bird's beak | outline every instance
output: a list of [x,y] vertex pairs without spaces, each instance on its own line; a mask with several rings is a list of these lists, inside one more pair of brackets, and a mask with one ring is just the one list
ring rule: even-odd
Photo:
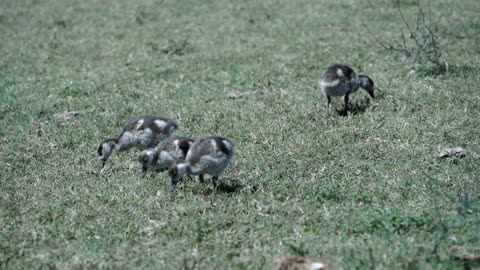
[[101,162],[101,168],[103,169],[105,167],[106,161],[107,160],[102,159]]

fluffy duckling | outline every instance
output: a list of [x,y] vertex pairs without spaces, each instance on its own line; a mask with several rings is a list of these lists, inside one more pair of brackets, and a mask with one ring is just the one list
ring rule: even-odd
[[328,67],[323,73],[320,78],[319,83],[320,88],[326,98],[326,109],[329,110],[331,100],[331,96],[344,96],[345,111],[347,110],[349,95],[357,91],[359,87],[364,89],[369,94],[371,98],[374,98],[374,83],[372,79],[364,75],[357,75],[352,68],[346,65],[339,64],[335,64]]
[[297,256],[286,256],[284,257],[279,257],[274,260],[274,265],[273,269],[276,270],[331,270],[330,266],[325,262],[320,260]]
[[126,151],[133,147],[142,150],[155,147],[163,140],[171,136],[178,128],[177,123],[170,119],[156,116],[141,116],[129,120],[119,137],[105,140],[101,143],[97,151],[102,164],[102,168],[104,167],[106,162],[114,150],[121,151]]
[[228,139],[220,137],[205,137],[195,140],[187,154],[185,161],[177,163],[171,166],[168,171],[171,181],[171,186],[170,190],[173,192],[176,186],[185,174],[194,175],[198,175],[198,181],[203,182],[204,173],[211,175],[214,185],[218,180],[218,175],[225,170],[231,161],[234,153],[234,144]]
[[193,139],[182,137],[173,137],[163,140],[156,148],[144,150],[139,155],[138,159],[142,166],[141,176],[145,177],[147,172],[149,168],[156,170],[160,170],[169,168],[173,163],[184,161],[187,154],[190,148],[193,143]]

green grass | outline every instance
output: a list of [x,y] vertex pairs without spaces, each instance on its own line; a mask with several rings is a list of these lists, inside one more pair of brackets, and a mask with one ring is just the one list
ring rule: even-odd
[[[444,12],[439,31],[450,73],[434,77],[426,72],[410,73],[411,68],[399,55],[383,50],[372,41],[360,23],[365,23],[384,39],[395,38],[402,24],[392,1],[377,0],[365,1],[171,1],[51,1],[5,0],[0,3],[0,257],[0,269],[59,268],[270,269],[275,255],[297,254],[324,258],[340,269],[444,269],[471,267],[454,260],[455,248],[472,253],[479,253],[480,236],[474,224],[461,222],[478,219],[480,210],[474,207],[480,198],[480,93],[479,1],[432,1],[432,14],[438,16]],[[170,193],[168,176],[159,173],[140,180],[135,151],[112,156],[103,174],[95,152],[101,140],[118,135],[129,117],[144,114],[170,116],[181,124],[180,136],[221,135],[232,139],[238,147],[233,165],[220,177],[220,189],[186,180],[175,193]],[[351,112],[345,117],[335,112],[325,116],[323,95],[314,87],[324,68],[335,62],[348,63],[372,78],[381,89],[373,105],[362,90],[353,96]],[[439,159],[435,156],[443,147],[462,146],[469,151],[465,159]],[[416,13],[415,1],[401,1],[405,16],[413,21]],[[52,115],[66,111],[82,112],[72,120],[57,120]],[[339,110],[343,104],[336,98],[333,106]],[[473,205],[461,201],[467,193]]]

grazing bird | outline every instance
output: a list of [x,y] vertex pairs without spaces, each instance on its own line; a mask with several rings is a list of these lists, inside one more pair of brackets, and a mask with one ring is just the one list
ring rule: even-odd
[[284,257],[279,257],[274,260],[274,265],[273,269],[276,270],[331,270],[330,266],[325,262],[320,260],[297,256],[286,256]]
[[105,140],[101,143],[97,151],[102,164],[102,168],[104,167],[106,162],[114,150],[121,151],[126,151],[133,147],[142,150],[155,147],[163,140],[169,137],[178,129],[178,125],[173,120],[166,118],[154,116],[141,116],[129,120],[119,137]]
[[331,101],[331,96],[344,96],[345,111],[347,110],[349,98],[349,95],[357,91],[359,87],[364,89],[369,94],[371,98],[374,98],[374,83],[372,79],[364,75],[357,75],[352,68],[346,65],[339,64],[335,64],[328,67],[323,73],[320,78],[319,83],[320,88],[326,98],[326,108],[328,113]]
[[142,166],[141,176],[145,177],[147,172],[149,168],[156,170],[168,169],[172,165],[178,162],[184,161],[187,154],[190,148],[193,143],[193,139],[182,137],[171,137],[164,140],[155,148],[143,150],[139,155],[138,159]]
[[218,180],[218,175],[225,170],[231,161],[234,153],[234,144],[228,139],[220,137],[205,137],[195,140],[187,154],[185,161],[177,163],[171,166],[168,171],[171,181],[171,191],[173,192],[176,186],[185,174],[194,175],[198,175],[198,182],[203,182],[204,173],[212,176],[212,180],[215,185]]

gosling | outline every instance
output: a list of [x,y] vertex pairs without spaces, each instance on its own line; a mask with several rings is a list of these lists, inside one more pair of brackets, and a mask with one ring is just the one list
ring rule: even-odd
[[274,265],[273,269],[276,270],[329,270],[331,269],[330,265],[325,262],[320,260],[303,257],[297,256],[286,256],[284,257],[279,257],[274,260]]
[[188,152],[184,162],[180,162],[173,165],[169,168],[168,172],[171,182],[170,190],[175,192],[175,187],[185,174],[194,175],[198,175],[198,182],[203,183],[205,173],[212,176],[213,183],[215,186],[218,180],[218,175],[224,171],[231,162],[234,152],[234,144],[228,139],[220,137],[206,137],[195,140],[195,141]]
[[167,169],[172,165],[178,162],[185,161],[185,158],[190,148],[193,143],[193,139],[182,137],[172,137],[164,140],[155,148],[144,150],[140,153],[138,159],[142,166],[141,173],[141,178],[145,177],[147,172],[149,168],[159,171]]
[[357,75],[352,68],[346,65],[339,64],[335,64],[328,67],[323,73],[320,78],[319,83],[320,88],[326,98],[326,110],[329,111],[331,100],[331,96],[344,96],[344,109],[347,111],[349,99],[349,95],[357,91],[359,87],[365,90],[373,100],[374,96],[374,83],[372,79],[364,75]]
[[107,139],[102,142],[97,150],[99,158],[102,163],[102,168],[104,167],[106,162],[114,150],[121,151],[126,151],[133,147],[142,150],[155,147],[163,140],[171,136],[178,128],[178,124],[171,119],[154,116],[141,116],[129,120],[122,132],[118,138]]

